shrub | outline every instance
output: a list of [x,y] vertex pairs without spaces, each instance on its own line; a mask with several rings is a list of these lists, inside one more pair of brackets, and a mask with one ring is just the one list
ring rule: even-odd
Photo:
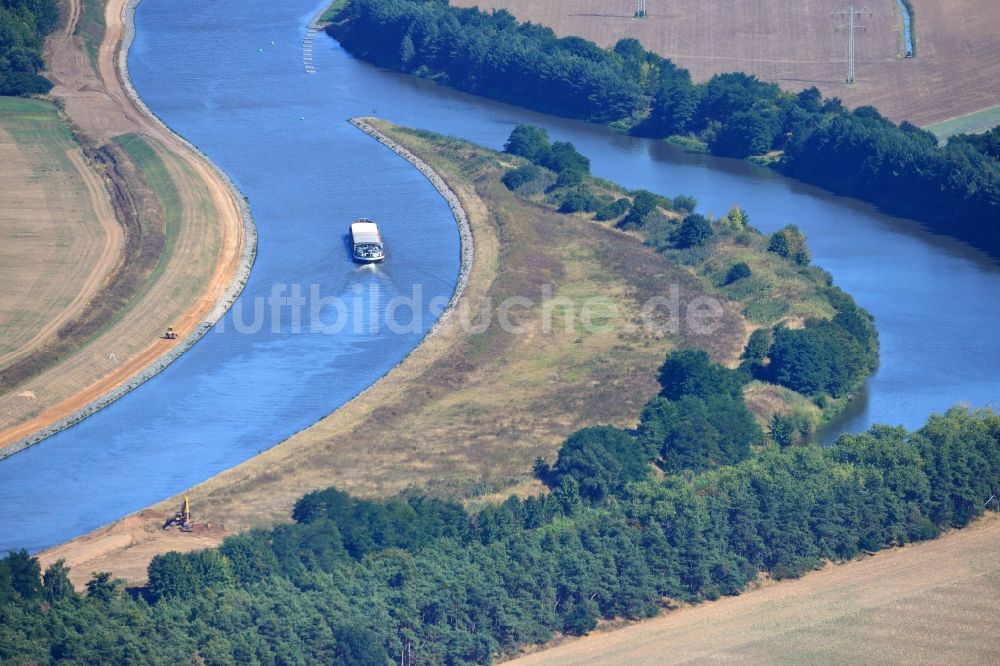
[[551,147],[548,159],[540,163],[556,172],[561,174],[568,171],[577,172],[582,175],[590,173],[590,163],[589,159],[578,152],[573,144],[569,142],[554,142]]
[[752,275],[752,271],[748,264],[744,262],[738,262],[730,267],[725,278],[724,285],[729,285],[739,280],[750,277]]
[[541,169],[534,165],[527,165],[508,170],[503,177],[502,181],[507,188],[512,191],[516,191],[525,185],[538,179],[541,174]]
[[583,172],[575,170],[567,170],[559,172],[555,185],[556,188],[562,188],[571,187],[579,185],[583,182]]
[[734,396],[740,395],[746,379],[742,374],[712,362],[704,350],[680,350],[669,354],[660,369],[659,380],[661,387],[660,395],[672,400],[677,400],[686,395],[704,398],[721,393]]
[[675,236],[674,242],[676,246],[681,249],[706,245],[714,234],[712,227],[708,220],[700,214],[692,213],[685,217]]
[[544,164],[548,162],[551,156],[551,147],[546,130],[535,126],[521,124],[517,126],[511,133],[504,147],[505,152],[523,157],[536,164]]
[[695,197],[686,195],[678,195],[673,198],[672,205],[673,210],[680,212],[689,213],[694,211],[697,206],[697,201]]
[[762,361],[766,358],[773,341],[773,337],[771,331],[766,328],[759,328],[752,332],[742,354],[742,358],[748,361],[754,362],[758,362]]
[[579,484],[580,495],[587,500],[597,502],[621,489],[626,482],[643,478],[649,473],[649,466],[655,454],[655,449],[648,447],[624,430],[610,426],[584,428],[568,438],[560,449],[553,473],[554,477],[560,485],[565,477],[574,477]]
[[574,213],[584,211],[592,211],[594,206],[594,199],[590,192],[584,187],[581,187],[568,191],[562,200],[559,208],[559,212],[564,213]]
[[769,241],[768,251],[788,259],[799,265],[808,265],[811,259],[804,235],[795,225],[790,225],[772,234]]
[[774,341],[769,353],[770,361],[769,370],[774,381],[800,393],[808,395],[824,392],[836,397],[859,387],[867,373],[869,365],[869,354],[860,342],[844,329],[830,321],[810,321],[803,329],[793,330],[780,327],[775,330]]
[[645,217],[656,209],[658,198],[655,194],[647,190],[639,190],[634,193],[633,198],[628,214],[618,225],[624,228],[642,227]]
[[627,198],[620,198],[610,203],[605,205],[598,209],[594,218],[599,221],[609,221],[617,218],[624,214],[629,208],[630,204]]

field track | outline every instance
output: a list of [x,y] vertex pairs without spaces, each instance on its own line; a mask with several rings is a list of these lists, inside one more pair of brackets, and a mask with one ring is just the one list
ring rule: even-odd
[[849,3],[832,0],[743,0],[736,2],[706,2],[702,0],[647,0],[648,19],[632,19],[635,2],[626,0],[450,0],[453,5],[493,9],[506,8],[518,18],[552,27],[560,36],[580,35],[607,47],[624,37],[636,37],[647,47],[689,69],[696,80],[704,80],[719,72],[746,71],[793,91],[815,85],[828,96],[838,96],[851,106],[872,104],[890,118],[928,125],[1000,104],[1000,3],[995,0],[914,0],[917,58],[903,59],[901,19],[894,0],[872,0],[866,4],[874,12],[860,21],[866,29],[857,33],[857,84],[844,86],[846,37],[837,29],[842,19],[832,14]]
[[519,666],[545,665],[709,663],[1000,663],[1000,634],[996,614],[1000,604],[1000,568],[995,547],[1000,540],[1000,515],[990,514],[965,529],[953,531],[936,540],[881,553],[841,565],[832,565],[797,580],[776,583],[748,593],[694,606],[616,630],[594,634],[506,663]]

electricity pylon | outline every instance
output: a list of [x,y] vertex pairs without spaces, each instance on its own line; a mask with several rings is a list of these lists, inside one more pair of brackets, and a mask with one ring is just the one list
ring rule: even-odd
[[866,7],[856,10],[853,4],[837,13],[848,22],[839,28],[846,31],[848,37],[847,58],[847,70],[846,83],[851,84],[855,82],[855,30],[866,30],[865,26],[857,24],[855,18],[861,16],[872,16],[872,11]]

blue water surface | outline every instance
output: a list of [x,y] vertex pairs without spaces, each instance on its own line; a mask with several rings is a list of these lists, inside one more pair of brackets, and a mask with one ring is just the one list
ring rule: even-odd
[[910,12],[902,0],[896,0],[903,19],[904,38],[906,53],[911,54],[913,53],[913,46],[912,23]]

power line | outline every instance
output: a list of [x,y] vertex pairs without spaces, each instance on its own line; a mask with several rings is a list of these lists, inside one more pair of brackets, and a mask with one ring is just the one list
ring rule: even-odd
[[846,19],[847,25],[841,25],[839,29],[846,31],[848,37],[847,56],[847,69],[846,84],[853,84],[855,81],[855,30],[866,30],[865,26],[857,24],[855,18],[861,16],[872,16],[871,10],[866,7],[856,10],[853,4],[849,6],[850,7],[834,13],[840,15],[842,19]]

